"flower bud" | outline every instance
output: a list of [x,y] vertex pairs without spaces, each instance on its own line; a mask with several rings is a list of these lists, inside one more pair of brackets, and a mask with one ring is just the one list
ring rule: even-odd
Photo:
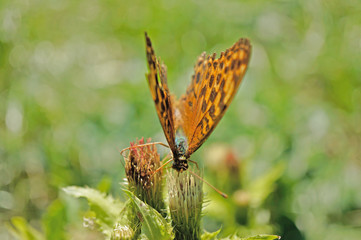
[[169,205],[172,222],[173,228],[174,226],[175,239],[201,239],[201,230],[200,225],[203,200],[203,192],[202,188],[203,182],[199,179],[192,175],[190,171],[179,173],[175,171],[170,171],[167,175],[167,184],[169,191]]
[[143,138],[135,143],[131,143],[131,148],[130,146],[128,157],[125,157],[125,170],[128,183],[128,189],[134,193],[134,195],[154,208],[163,215],[165,214],[165,204],[163,200],[162,168],[156,172],[157,169],[161,166],[160,162],[160,158],[155,145],[151,143],[151,139],[148,139],[146,146]]

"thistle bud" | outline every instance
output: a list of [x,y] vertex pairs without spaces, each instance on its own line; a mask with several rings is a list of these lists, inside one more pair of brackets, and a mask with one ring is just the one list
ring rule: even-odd
[[179,173],[175,171],[170,171],[167,175],[167,184],[169,191],[169,205],[172,222],[173,228],[174,226],[175,239],[201,239],[201,230],[200,225],[203,200],[203,193],[202,188],[203,182],[191,174],[190,171]]
[[151,139],[148,139],[147,145],[143,145],[145,144],[144,137],[135,143],[131,143],[131,148],[130,146],[128,157],[125,157],[125,170],[128,183],[128,187],[129,191],[133,192],[137,197],[151,206],[163,215],[165,214],[165,204],[163,200],[162,168],[156,172],[156,171],[160,166],[160,158],[155,145],[151,143]]

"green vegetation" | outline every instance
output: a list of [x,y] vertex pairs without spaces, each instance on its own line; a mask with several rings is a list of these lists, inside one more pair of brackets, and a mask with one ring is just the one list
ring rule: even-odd
[[[136,205],[138,200],[121,190],[125,173],[118,150],[126,147],[137,137],[151,137],[155,141],[165,141],[145,78],[146,68],[144,30],[151,37],[156,53],[167,64],[169,88],[178,96],[183,93],[190,80],[196,58],[204,51],[218,54],[242,37],[248,37],[254,47],[249,69],[239,91],[225,116],[207,141],[192,157],[204,171],[205,179],[230,196],[224,199],[205,185],[202,227],[211,234],[221,229],[218,237],[226,237],[236,233],[240,238],[260,234],[277,234],[288,240],[358,239],[361,234],[361,103],[361,2],[356,0],[304,1],[139,1],[83,1],[20,1],[2,0],[0,4],[0,239],[9,239],[11,229],[25,239],[72,239],[103,238],[99,232],[91,229],[95,216],[89,211],[87,202],[70,196],[61,189],[70,186],[89,187],[93,189],[73,193],[90,200],[92,211],[108,211],[102,203],[110,200],[121,210],[130,198]],[[166,155],[168,150],[159,148],[161,155]],[[109,218],[101,218],[104,224],[109,224]]]

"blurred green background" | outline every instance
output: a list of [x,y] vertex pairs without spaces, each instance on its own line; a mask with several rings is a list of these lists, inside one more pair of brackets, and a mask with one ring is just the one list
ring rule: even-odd
[[118,150],[126,147],[138,137],[151,137],[156,141],[165,141],[145,78],[146,68],[144,30],[151,36],[156,53],[167,64],[170,89],[178,96],[183,93],[190,80],[196,58],[202,51],[219,53],[229,47],[241,37],[248,37],[254,47],[249,69],[237,95],[224,117],[211,136],[193,158],[204,165],[205,179],[230,195],[227,201],[206,188],[207,200],[203,227],[210,232],[222,228],[223,236],[236,232],[242,234],[272,233],[281,235],[285,239],[358,239],[361,234],[361,3],[357,0],[241,1],[185,1],[166,0],[148,1],[82,0],[78,1],[2,0],[0,5],[0,239],[12,239],[6,226],[14,216],[24,217],[32,227],[44,232],[51,231],[56,238],[83,238],[97,235],[81,228],[82,213],[87,205],[64,195],[61,188],[69,185],[90,186],[123,198],[120,187],[124,174]]

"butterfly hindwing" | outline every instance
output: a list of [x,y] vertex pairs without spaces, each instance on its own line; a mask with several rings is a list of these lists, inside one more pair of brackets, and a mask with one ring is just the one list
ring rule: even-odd
[[183,128],[188,140],[188,147],[187,156],[189,156],[200,147],[212,132],[224,114],[233,98],[242,80],[247,68],[251,51],[251,47],[250,42],[246,39],[241,39],[232,46],[232,47],[221,53],[221,56],[216,60],[215,54],[207,56],[203,53],[199,58],[195,66],[191,84],[187,89],[186,95],[182,96],[180,106],[180,110],[183,120]]
[[167,76],[166,67],[162,64],[161,66],[157,59],[152,46],[150,38],[145,33],[146,40],[146,44],[147,60],[149,69],[149,73],[147,75],[149,86],[156,108],[157,113],[164,132],[167,140],[170,147],[173,152],[175,151],[174,123],[172,101],[170,93],[167,84]]

